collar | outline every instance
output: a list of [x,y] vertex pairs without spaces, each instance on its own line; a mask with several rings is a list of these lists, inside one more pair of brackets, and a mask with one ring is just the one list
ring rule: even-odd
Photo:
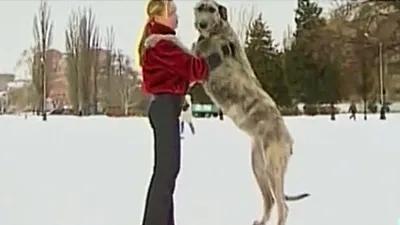
[[160,23],[158,23],[154,21],[149,21],[146,26],[147,26],[147,30],[148,34],[169,34],[176,35],[176,32],[172,29],[171,28]]

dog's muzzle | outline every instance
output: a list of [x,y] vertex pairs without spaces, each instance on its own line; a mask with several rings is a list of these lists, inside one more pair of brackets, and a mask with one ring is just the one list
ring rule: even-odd
[[199,26],[200,29],[206,29],[207,27],[207,23],[205,22],[199,22],[198,26]]

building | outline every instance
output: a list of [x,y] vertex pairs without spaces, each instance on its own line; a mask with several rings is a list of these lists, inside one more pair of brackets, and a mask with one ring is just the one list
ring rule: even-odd
[[13,74],[0,74],[0,114],[4,113],[8,105],[8,93],[7,95],[8,89],[8,85],[9,83],[14,81],[15,79],[15,75]]
[[65,65],[66,63],[64,59],[63,53],[59,51],[54,49],[47,50],[46,56],[47,66],[46,64],[47,86],[48,84],[46,96],[53,101],[56,105],[63,104],[67,101],[68,91],[68,84],[66,75],[65,71],[66,66]]
[[[49,98],[54,102],[56,106],[62,106],[71,105],[70,97],[69,92],[68,69],[68,61],[67,54],[61,52],[57,50],[51,49],[46,54],[47,65],[46,66],[48,91],[47,96]],[[105,67],[108,53],[108,51],[99,48],[98,57],[98,66],[97,71],[93,70],[93,73],[97,72],[99,76],[97,77],[98,89],[98,99],[101,100],[103,95],[105,94],[101,87],[104,80],[104,67]],[[94,75],[92,74],[89,82],[93,83]],[[91,87],[94,85],[88,85]]]
[[13,74],[0,74],[0,92],[2,92],[7,91],[8,83],[14,81],[15,79],[15,75]]

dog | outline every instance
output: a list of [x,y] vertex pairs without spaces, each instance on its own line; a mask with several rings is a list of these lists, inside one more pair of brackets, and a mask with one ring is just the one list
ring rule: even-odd
[[231,57],[225,57],[223,65],[213,71],[207,81],[203,83],[205,92],[239,128],[250,136],[252,140],[252,148],[251,153],[252,169],[262,194],[264,202],[264,212],[261,219],[254,221],[253,225],[265,225],[270,218],[272,208],[276,200],[278,211],[278,225],[285,225],[288,213],[288,207],[285,201],[294,201],[309,197],[308,192],[295,196],[285,196],[284,191],[284,178],[290,157],[293,153],[293,140],[287,128],[274,100],[264,91],[251,66],[236,34],[228,21],[228,13],[226,7],[219,4],[214,0],[202,0],[194,7],[195,27],[200,36],[197,42],[192,47],[193,52],[199,56],[204,56],[214,52],[219,52],[222,46],[228,46],[231,50]]
[[[274,100],[263,89],[255,75],[237,36],[228,21],[227,9],[213,0],[202,0],[194,7],[195,21],[195,26],[200,36],[197,42],[193,45],[191,50],[187,48],[173,35],[150,35],[145,42],[145,47],[149,48],[155,45],[159,40],[170,40],[188,54],[204,57],[218,51],[223,57],[223,62],[219,67],[212,71],[210,75],[202,84],[206,93],[211,99],[236,125],[240,129],[250,136],[252,141],[251,148],[251,162],[253,172],[261,192],[264,204],[264,211],[261,219],[253,221],[253,225],[264,225],[269,221],[272,208],[276,202],[278,213],[278,225],[285,225],[288,213],[288,207],[285,201],[294,201],[309,197],[308,192],[294,196],[287,196],[284,192],[284,178],[289,160],[293,152],[293,140],[287,128]],[[229,48],[230,55],[225,56],[222,52],[222,47]]]

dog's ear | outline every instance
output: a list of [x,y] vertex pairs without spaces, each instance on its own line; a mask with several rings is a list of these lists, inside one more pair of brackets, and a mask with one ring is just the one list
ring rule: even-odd
[[228,15],[227,8],[225,6],[219,5],[218,6],[218,11],[221,18],[225,21],[229,20],[228,19]]

